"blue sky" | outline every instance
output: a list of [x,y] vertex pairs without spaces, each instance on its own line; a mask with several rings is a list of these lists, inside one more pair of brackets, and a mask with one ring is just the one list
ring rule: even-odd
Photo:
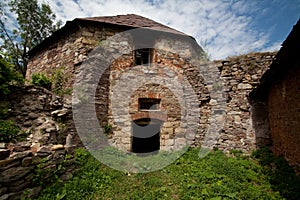
[[122,14],[138,14],[147,17],[193,36],[197,41],[208,53],[212,59],[223,59],[229,56],[233,56],[255,51],[271,51],[278,50],[281,44],[285,39],[294,25],[300,17],[300,0],[62,0],[40,0],[38,1],[48,3],[58,18],[64,22],[68,20],[72,20],[77,17],[104,16],[108,16]]

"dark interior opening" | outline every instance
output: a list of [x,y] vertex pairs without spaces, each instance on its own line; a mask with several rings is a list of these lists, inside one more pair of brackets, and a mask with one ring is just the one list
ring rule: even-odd
[[148,153],[152,152],[154,153],[159,151],[160,147],[160,132],[161,124],[157,122],[154,122],[149,119],[143,119],[145,120],[140,120],[132,122],[132,152],[137,153]]
[[151,54],[151,49],[147,48],[143,48],[145,49],[139,49],[135,50],[135,65],[143,65],[148,66],[150,64]]
[[139,105],[139,109],[142,110],[159,110],[160,108],[160,103],[161,99],[149,98],[140,98],[138,99]]

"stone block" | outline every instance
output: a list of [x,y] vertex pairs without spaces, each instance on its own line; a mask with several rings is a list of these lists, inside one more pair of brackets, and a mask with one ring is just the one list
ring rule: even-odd
[[83,31],[81,35],[84,36],[88,37],[92,37],[93,35],[93,33],[87,31]]
[[1,199],[1,195],[2,195],[7,192],[8,188],[3,186],[0,187],[0,197]]
[[33,167],[15,167],[2,171],[0,174],[0,182],[3,183],[12,182],[18,180],[23,177],[30,173],[33,169]]
[[171,135],[174,133],[173,130],[173,128],[163,128],[162,130],[162,134]]
[[37,119],[39,115],[35,113],[31,112],[33,113],[29,113],[28,116],[28,118],[32,120]]
[[165,142],[165,146],[173,146],[175,144],[175,140],[173,139],[169,139],[165,140],[164,144]]
[[242,83],[238,84],[238,89],[243,90],[249,90],[253,88],[252,85],[245,83]]
[[0,143],[0,149],[6,149],[6,143]]
[[14,160],[12,159],[7,159],[3,160],[0,160],[0,169],[6,166]]
[[22,161],[22,165],[23,167],[27,167],[31,165],[32,163],[32,157],[25,157]]
[[50,149],[51,151],[55,151],[64,149],[64,145],[60,144],[56,144],[58,145],[53,145]]
[[11,152],[10,151],[9,149],[0,149],[0,158],[1,160],[5,159],[9,157]]

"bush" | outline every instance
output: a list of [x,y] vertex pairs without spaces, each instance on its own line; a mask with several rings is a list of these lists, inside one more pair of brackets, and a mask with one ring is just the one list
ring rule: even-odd
[[31,83],[34,85],[43,87],[49,90],[51,90],[51,86],[52,82],[51,81],[45,74],[41,73],[35,73],[37,74],[32,74],[32,78]]
[[19,134],[20,130],[14,123],[13,121],[9,120],[0,120],[0,142],[11,142],[17,139]]
[[60,95],[62,95],[66,93],[70,93],[70,91],[69,90],[65,88],[68,81],[68,76],[65,74],[64,69],[65,68],[61,67],[57,69],[53,72],[51,79],[52,81],[52,90],[55,94]]

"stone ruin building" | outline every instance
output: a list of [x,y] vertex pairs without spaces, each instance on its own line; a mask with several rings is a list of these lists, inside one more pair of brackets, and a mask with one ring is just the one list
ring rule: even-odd
[[[33,74],[41,72],[50,75],[55,69],[63,67],[64,73],[70,77],[67,87],[72,87],[81,69],[95,63],[96,68],[106,61],[103,55],[105,45],[110,44],[109,48],[111,52],[120,51],[101,72],[101,76],[96,79],[98,84],[94,100],[99,126],[111,126],[112,130],[107,138],[112,145],[129,152],[144,153],[159,150],[176,150],[188,144],[195,147],[200,146],[204,143],[212,144],[221,150],[228,151],[236,149],[248,152],[258,147],[275,145],[275,151],[279,153],[282,146],[285,155],[289,154],[289,148],[296,149],[298,159],[293,165],[300,165],[298,145],[291,146],[281,142],[283,131],[299,130],[299,69],[299,64],[289,64],[297,60],[294,43],[299,41],[294,32],[299,31],[299,22],[277,55],[273,53],[252,53],[222,60],[209,62],[206,57],[205,53],[197,43],[194,38],[183,33],[144,17],[131,14],[108,17],[78,18],[71,21],[37,46],[30,53],[30,58],[26,78],[30,79]],[[142,137],[145,125],[156,131],[149,137]],[[288,81],[295,81],[294,89],[289,93],[288,86],[292,86]],[[287,136],[287,143],[291,142],[297,135]],[[286,65],[292,68],[288,73],[281,67]],[[217,131],[206,137],[212,126]],[[285,99],[283,104],[278,102],[279,96]],[[158,76],[166,82],[160,82],[154,78]],[[281,79],[273,86],[273,79]],[[294,121],[287,122],[292,114]],[[282,70],[289,74],[282,77]],[[94,68],[89,71],[92,77]],[[264,94],[269,94],[268,99]],[[290,106],[295,106],[294,111]],[[288,112],[282,111],[288,108]],[[178,94],[184,95],[179,98]],[[191,132],[189,127],[194,128]]]
[[[91,118],[94,113],[95,123],[100,127],[104,127],[109,144],[128,152],[141,153],[178,150],[187,144],[193,147],[215,147],[227,152],[234,149],[241,150],[247,153],[256,148],[267,146],[277,155],[283,156],[296,171],[300,173],[300,151],[299,147],[300,115],[300,72],[299,68],[300,36],[300,19],[296,24],[278,52],[268,53],[252,53],[215,61],[208,61],[203,50],[192,37],[146,18],[135,15],[122,15],[118,16],[74,19],[30,51],[30,60],[26,77],[29,80],[34,73],[43,73],[49,76],[61,69],[68,80],[63,87],[73,89],[71,98],[68,94],[61,97],[44,88],[31,85],[15,89],[8,99],[11,108],[8,118],[14,121],[21,130],[29,134],[27,140],[16,143],[0,143],[0,199],[19,199],[25,190],[33,195],[38,195],[42,188],[36,185],[32,181],[37,169],[46,170],[45,181],[57,180],[52,176],[58,176],[62,180],[70,179],[75,169],[74,150],[84,141],[80,131],[89,129]],[[89,102],[89,107],[76,110],[84,101]],[[86,94],[89,88],[92,92],[81,96],[81,89]],[[61,164],[65,167],[60,171]]]

